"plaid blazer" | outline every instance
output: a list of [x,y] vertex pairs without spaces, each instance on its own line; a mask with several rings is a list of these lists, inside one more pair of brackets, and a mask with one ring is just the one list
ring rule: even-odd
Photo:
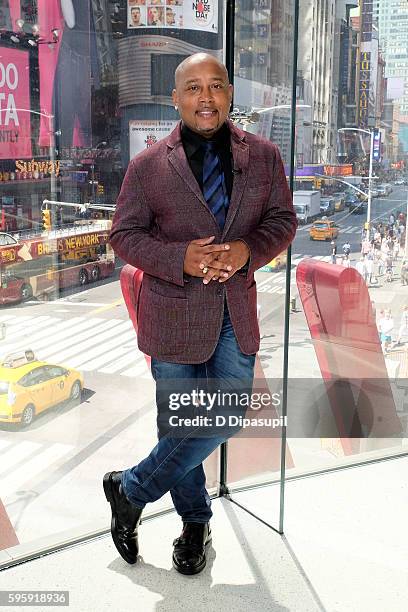
[[[253,273],[272,259],[289,245],[295,234],[297,222],[278,147],[266,140],[237,128],[228,119],[234,168],[240,171],[234,174],[232,195],[223,232],[206,203],[189,165],[181,140],[181,121],[170,135],[136,156],[130,161],[118,199],[109,240],[118,256],[126,262],[144,271],[142,288],[138,305],[138,346],[142,352],[164,361],[190,364],[204,362],[211,357],[217,344],[223,319],[224,300],[227,300],[231,320],[240,348],[245,355],[258,352],[260,339],[257,315],[256,285]],[[216,235],[214,244],[241,239],[248,245],[250,252],[248,272],[239,271],[224,283],[212,282],[205,286],[201,278],[188,276],[183,271],[185,253],[190,240]]]

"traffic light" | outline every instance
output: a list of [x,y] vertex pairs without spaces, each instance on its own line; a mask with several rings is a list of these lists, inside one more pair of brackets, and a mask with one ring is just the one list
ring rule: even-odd
[[44,209],[42,212],[42,222],[44,230],[48,231],[52,229],[51,216],[51,211],[48,209]]
[[98,183],[97,189],[97,193],[98,197],[100,195],[104,195],[104,188],[103,184]]

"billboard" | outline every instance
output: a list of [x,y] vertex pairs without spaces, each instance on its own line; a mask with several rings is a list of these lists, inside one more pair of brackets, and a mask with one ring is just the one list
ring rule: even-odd
[[7,48],[1,48],[0,53],[0,159],[28,158],[32,156],[31,137],[31,114],[29,86],[29,55],[27,51]]
[[129,147],[130,159],[140,152],[150,147],[163,138],[169,135],[172,130],[174,129],[178,122],[173,120],[131,120],[129,123]]
[[131,0],[127,0],[128,12],[128,30],[144,28],[151,29],[166,28],[177,29],[203,30],[218,33],[218,0]]

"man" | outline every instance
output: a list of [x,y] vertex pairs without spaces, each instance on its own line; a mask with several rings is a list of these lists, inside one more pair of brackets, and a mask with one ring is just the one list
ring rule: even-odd
[[351,246],[348,240],[344,243],[343,247],[343,251],[344,255],[348,257],[350,255],[351,247]]
[[366,284],[368,277],[366,263],[366,256],[362,255],[359,260],[356,264],[356,269],[363,278]]
[[337,260],[337,246],[336,244],[332,239],[331,244],[331,260],[332,264],[336,264]]
[[406,304],[405,304],[402,311],[401,316],[400,324],[396,345],[397,346],[401,344],[403,336],[407,336],[408,334],[408,305]]
[[[138,551],[138,527],[144,506],[170,491],[176,510],[183,520],[183,533],[174,542],[173,565],[182,574],[200,573],[206,563],[205,547],[211,540],[209,521],[212,515],[202,463],[206,457],[237,430],[205,433],[203,427],[193,431],[194,436],[163,435],[162,427],[169,407],[168,387],[179,393],[190,393],[199,385],[237,390],[245,380],[252,386],[255,356],[259,348],[255,272],[286,248],[294,237],[297,223],[279,151],[272,143],[237,128],[227,119],[233,92],[225,67],[211,55],[199,52],[185,59],[176,70],[173,100],[182,120],[170,135],[136,156],[129,165],[117,204],[110,240],[119,257],[145,272],[138,304],[138,343],[140,350],[152,357],[152,373],[156,383],[159,441],[148,457],[132,468],[107,473],[104,478],[105,494],[112,507],[112,537],[119,552],[128,563],[136,563]],[[186,408],[194,415],[199,408],[192,403]],[[156,180],[150,180],[153,167]]]
[[131,10],[131,21],[130,26],[133,27],[144,27],[145,25],[141,20],[141,9],[138,7],[133,7]]
[[166,24],[167,26],[171,26],[175,25],[175,14],[174,10],[170,7],[166,7]]

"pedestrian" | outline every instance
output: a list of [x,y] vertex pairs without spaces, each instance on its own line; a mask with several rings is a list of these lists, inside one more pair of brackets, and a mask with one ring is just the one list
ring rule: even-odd
[[337,246],[336,244],[332,239],[331,244],[331,262],[332,264],[336,264],[337,256]]
[[367,256],[365,262],[366,273],[367,279],[367,281],[370,285],[373,281],[373,255],[371,251]]
[[342,248],[344,255],[348,256],[350,255],[351,247],[351,246],[348,240],[344,243],[344,244]]
[[[238,431],[242,426],[214,430],[204,424],[188,429],[188,434],[172,423],[178,414],[202,415],[205,403],[196,401],[197,390],[210,390],[214,398],[222,398],[225,389],[230,396],[251,393],[256,352],[260,349],[254,272],[287,248],[294,236],[297,224],[283,165],[277,146],[253,134],[239,129],[227,118],[232,99],[232,89],[225,66],[211,54],[198,53],[188,57],[177,66],[172,97],[181,119],[170,134],[131,160],[118,199],[109,240],[120,258],[144,272],[138,307],[138,345],[140,350],[151,357],[151,367],[156,386],[158,443],[146,458],[130,468],[106,473],[103,480],[105,494],[112,510],[111,535],[120,555],[131,565],[138,560],[138,528],[143,508],[170,491],[174,505],[183,522],[182,534],[174,540],[172,564],[181,574],[197,574],[206,565],[206,546],[211,540],[210,519],[212,515],[210,498],[206,489],[203,462],[215,449]],[[235,415],[246,415],[241,401],[233,399],[228,408]],[[222,401],[217,399],[210,411],[213,417],[222,407]],[[180,397],[184,397],[182,406],[172,404]]]
[[369,240],[365,239],[362,242],[361,250],[361,254],[364,256],[366,256],[370,250],[371,249],[371,245]]
[[397,261],[398,259],[400,248],[400,244],[398,239],[397,236],[395,236],[393,242],[393,255],[394,261]]
[[384,311],[384,316],[379,320],[379,324],[380,338],[383,350],[386,354],[391,346],[392,338],[392,333],[394,326],[394,322],[391,311],[392,310],[388,309]]
[[397,339],[396,344],[396,346],[401,344],[401,341],[403,337],[408,335],[408,305],[406,304],[405,304],[402,311],[401,316],[399,330]]
[[389,251],[386,256],[385,266],[386,280],[388,282],[392,282],[393,278],[393,256],[392,251]]
[[364,279],[365,283],[367,283],[367,278],[368,278],[367,274],[366,259],[364,256],[361,256],[359,261],[358,261],[356,265],[356,269]]
[[401,269],[401,285],[404,286],[408,285],[408,262],[407,260],[403,260],[402,262]]

